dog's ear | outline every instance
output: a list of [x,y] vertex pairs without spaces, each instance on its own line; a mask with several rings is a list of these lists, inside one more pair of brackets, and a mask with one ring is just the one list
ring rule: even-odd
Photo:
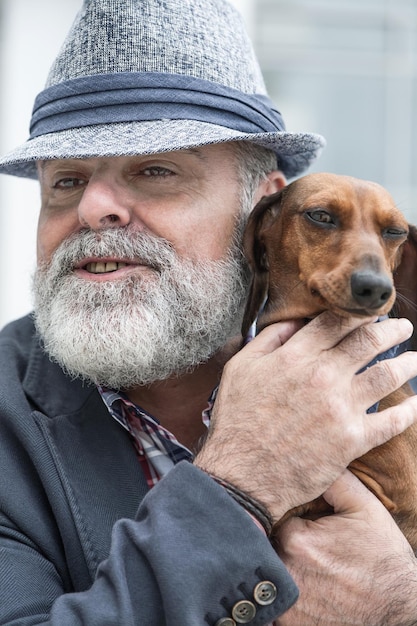
[[264,197],[259,201],[250,214],[243,236],[243,250],[252,274],[250,288],[242,325],[242,337],[246,336],[260,309],[267,295],[268,289],[268,272],[269,268],[267,254],[262,234],[277,218],[285,188],[279,192]]
[[401,248],[400,252],[401,256],[399,264],[394,272],[394,282],[397,294],[394,310],[396,317],[404,317],[409,319],[414,325],[414,332],[411,341],[411,349],[417,350],[417,227],[410,224],[408,238]]

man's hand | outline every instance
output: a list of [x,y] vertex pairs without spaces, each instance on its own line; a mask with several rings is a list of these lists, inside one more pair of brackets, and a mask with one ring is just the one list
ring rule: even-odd
[[326,311],[302,328],[292,322],[271,325],[229,361],[225,367],[214,409],[211,428],[206,443],[194,462],[201,468],[232,483],[257,499],[267,507],[275,521],[290,509],[321,495],[353,460],[402,431],[417,419],[417,397],[410,398],[403,404],[375,414],[365,414],[368,408],[417,374],[417,353],[405,353],[394,359],[382,361],[361,373],[356,373],[378,354],[407,339],[413,330],[408,320],[389,319],[376,324],[354,319],[345,320]]
[[279,530],[279,553],[300,589],[299,600],[276,624],[282,626],[415,626],[417,622],[417,561],[408,543],[380,501],[349,471],[345,471],[326,492],[325,497],[334,508],[335,515],[311,521],[294,518],[287,521]]

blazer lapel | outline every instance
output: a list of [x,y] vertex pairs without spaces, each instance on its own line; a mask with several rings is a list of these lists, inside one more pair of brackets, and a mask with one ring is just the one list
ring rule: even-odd
[[58,365],[52,363],[39,347],[38,341],[34,339],[24,382],[24,388],[35,409],[33,415],[47,443],[65,498],[69,505],[90,573],[94,575],[97,566],[108,554],[112,527],[117,520],[124,517],[134,518],[139,504],[148,490],[147,484],[128,433],[111,417],[96,388],[68,378]]

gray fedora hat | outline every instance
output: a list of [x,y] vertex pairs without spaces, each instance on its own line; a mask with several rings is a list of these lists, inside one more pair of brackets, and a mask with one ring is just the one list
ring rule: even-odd
[[28,141],[0,160],[0,172],[30,178],[37,178],[36,160],[150,154],[230,141],[249,141],[275,151],[280,169],[290,178],[298,176],[316,159],[326,142],[318,134],[286,132],[282,117],[269,99],[253,49],[239,13],[225,0],[85,0],[51,69],[45,88],[35,100]]

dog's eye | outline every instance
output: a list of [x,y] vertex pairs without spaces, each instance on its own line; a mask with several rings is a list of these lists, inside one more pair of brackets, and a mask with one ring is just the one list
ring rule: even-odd
[[332,215],[327,211],[323,209],[312,209],[314,210],[309,210],[305,212],[306,217],[310,220],[321,226],[328,227],[335,226],[335,221]]
[[382,236],[385,238],[393,238],[391,239],[403,238],[407,236],[407,232],[405,229],[393,227],[387,227],[389,228],[385,228],[382,232]]

